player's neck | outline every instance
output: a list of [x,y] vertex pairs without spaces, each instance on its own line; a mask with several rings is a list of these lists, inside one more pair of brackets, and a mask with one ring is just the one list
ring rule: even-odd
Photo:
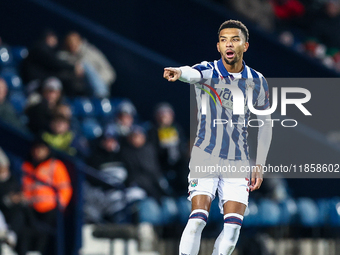
[[223,64],[226,69],[229,73],[238,73],[242,71],[244,67],[243,68],[243,63],[242,59],[236,63],[232,65],[227,64],[223,58],[222,60]]

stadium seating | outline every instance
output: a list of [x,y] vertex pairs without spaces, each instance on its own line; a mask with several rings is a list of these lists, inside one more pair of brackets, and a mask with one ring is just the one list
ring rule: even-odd
[[316,202],[318,207],[319,213],[319,223],[322,227],[322,225],[326,225],[330,224],[330,213],[332,201],[331,199],[318,199]]
[[260,221],[259,224],[263,226],[274,226],[279,225],[280,221],[280,209],[279,205],[275,202],[271,200],[267,199],[262,199],[259,201],[258,208],[258,216]]
[[101,136],[103,132],[102,128],[98,122],[95,118],[87,118],[83,120],[81,124],[82,133],[87,139],[92,140]]
[[188,197],[181,197],[177,199],[177,206],[180,213],[179,214],[179,220],[182,225],[184,225],[186,224],[190,214],[191,210],[191,204],[187,198]]
[[100,117],[105,116],[109,116],[113,115],[115,109],[114,108],[112,105],[110,100],[105,98],[104,99],[92,98],[91,101],[94,107],[95,115]]
[[142,222],[147,222],[156,225],[161,225],[163,219],[162,215],[162,211],[158,203],[152,198],[147,198],[139,203],[139,221]]
[[13,59],[13,64],[16,66],[18,66],[22,60],[28,56],[28,51],[26,47],[20,46],[14,46],[16,47],[11,47],[11,52]]
[[23,59],[27,57],[28,53],[28,51],[26,47],[18,46],[11,47],[7,46],[0,46],[0,67],[18,67],[20,63]]
[[329,213],[330,221],[330,225],[334,227],[336,227],[340,226],[340,198],[336,197],[338,198],[334,198],[329,201],[330,209]]
[[10,48],[6,46],[0,46],[0,67],[6,67],[11,66],[13,62],[13,58],[10,51]]
[[18,91],[23,89],[22,81],[18,74],[16,70],[12,68],[6,68],[2,70],[0,75],[6,82],[10,91],[14,90]]
[[294,200],[291,198],[289,198],[279,203],[280,211],[280,224],[283,225],[288,225],[291,223],[292,223],[296,222],[297,212],[297,206],[295,200]]
[[71,108],[74,116],[79,117],[77,118],[93,117],[95,114],[94,106],[91,101],[90,99],[83,97],[78,97],[80,98],[76,98],[72,101],[71,102]]
[[179,212],[177,206],[175,199],[170,197],[165,197],[162,202],[162,206],[161,210],[163,219],[162,218],[162,223],[166,225],[166,224],[170,224],[175,222],[177,220]]
[[250,199],[244,215],[244,219],[243,224],[244,227],[251,227],[259,225],[259,212],[258,207],[254,200]]
[[26,103],[26,98],[25,94],[21,91],[11,91],[8,97],[10,102],[18,114],[22,114],[24,111]]
[[319,225],[319,212],[318,207],[315,201],[309,198],[299,198],[297,201],[297,206],[299,219],[299,223],[304,226],[311,227],[315,227]]

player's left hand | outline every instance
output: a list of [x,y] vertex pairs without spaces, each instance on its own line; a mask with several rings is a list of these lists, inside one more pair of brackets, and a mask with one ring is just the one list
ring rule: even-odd
[[259,189],[263,181],[262,165],[258,165],[257,164],[252,173],[251,180],[250,191],[253,191]]

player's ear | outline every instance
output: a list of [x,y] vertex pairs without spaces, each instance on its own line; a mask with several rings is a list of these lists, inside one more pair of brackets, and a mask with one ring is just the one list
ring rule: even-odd
[[217,43],[217,48],[218,52],[220,52],[219,43],[218,41]]
[[247,51],[249,47],[249,43],[247,42],[246,41],[244,48],[244,52],[246,52]]

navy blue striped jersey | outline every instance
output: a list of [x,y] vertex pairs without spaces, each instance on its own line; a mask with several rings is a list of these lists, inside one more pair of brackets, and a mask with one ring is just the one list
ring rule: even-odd
[[[196,137],[194,145],[213,155],[226,159],[233,160],[242,160],[249,159],[249,150],[247,140],[247,134],[248,123],[250,116],[250,111],[247,105],[247,92],[249,88],[253,90],[253,98],[252,102],[255,109],[263,110],[269,107],[269,92],[267,83],[263,75],[249,67],[243,62],[243,69],[241,73],[232,75],[226,70],[221,59],[213,62],[203,62],[192,67],[200,72],[201,76],[200,82],[196,83],[195,89],[198,113],[198,125]],[[245,108],[244,115],[237,115],[233,114],[233,97],[231,91],[227,88],[216,88],[217,83],[224,83],[231,86],[237,86],[243,93],[245,100]],[[202,113],[202,100],[204,93],[207,100],[206,106],[206,114]]]

